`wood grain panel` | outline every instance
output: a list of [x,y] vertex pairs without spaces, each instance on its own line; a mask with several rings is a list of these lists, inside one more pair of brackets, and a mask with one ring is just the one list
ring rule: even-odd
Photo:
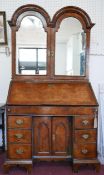
[[19,82],[14,81],[16,82],[12,82],[8,98],[7,102],[8,104],[25,105],[25,104],[28,105],[97,105],[97,102],[92,90],[90,83],[86,82],[79,82],[61,83],[41,83],[25,82],[17,81]]
[[8,128],[24,128],[25,129],[26,128],[27,129],[32,127],[32,118],[27,116],[8,116],[7,120],[8,124]]
[[31,130],[24,130],[18,129],[20,130],[15,129],[17,130],[12,129],[8,129],[7,134],[8,132],[7,137],[8,142],[12,142],[13,144],[13,142],[18,143],[28,143],[29,144],[30,143],[31,144],[32,137],[32,133]]
[[34,155],[40,156],[44,155],[42,156],[47,156],[51,155],[51,119],[48,117],[35,117],[34,120],[34,126],[33,131],[34,145],[33,149]]
[[52,119],[52,149],[53,155],[60,156],[64,156],[70,154],[71,148],[72,150],[71,133],[71,119],[70,121],[68,117],[55,117],[53,118]]
[[7,158],[8,157],[10,159],[21,159],[19,160],[24,159],[31,159],[32,155],[31,146],[33,145],[27,144],[29,145],[25,144],[8,144]]
[[74,139],[74,140],[76,143],[83,142],[87,142],[85,143],[90,142],[96,142],[97,138],[97,133],[96,129],[90,129],[88,130],[75,130]]
[[76,129],[89,129],[92,128],[90,129],[94,128],[94,116],[90,116],[84,115],[86,116],[76,116],[74,119],[74,125]]
[[85,115],[83,114],[90,115],[94,115],[97,108],[95,107],[84,107],[78,106],[74,107],[70,106],[48,106],[50,105],[37,106],[33,105],[35,106],[26,106],[28,105],[23,106],[19,105],[20,106],[9,106],[7,107],[7,111],[8,115],[19,114],[19,115],[22,114],[26,114],[41,115],[39,114],[46,115],[60,115],[58,116],[64,115],[62,116],[66,115],[70,116],[71,115]]
[[97,149],[96,143],[89,143],[83,144],[85,143],[81,144],[77,143],[78,144],[74,144],[73,151],[74,158],[80,159],[80,158],[84,159],[88,159],[89,157],[89,159],[96,158],[97,154],[97,152],[96,147]]

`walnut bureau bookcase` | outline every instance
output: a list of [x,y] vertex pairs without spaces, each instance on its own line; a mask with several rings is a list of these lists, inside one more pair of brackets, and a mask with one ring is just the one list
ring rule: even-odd
[[85,164],[92,165],[99,172],[100,166],[97,156],[97,131],[98,109],[98,104],[88,78],[90,36],[90,31],[94,24],[92,23],[90,18],[86,12],[78,7],[68,6],[61,9],[54,15],[52,21],[47,12],[42,8],[36,5],[30,4],[26,5],[22,6],[15,11],[9,24],[12,31],[12,79],[10,84],[6,106],[7,122],[7,157],[4,165],[4,169],[7,173],[11,167],[16,165],[23,166],[30,172],[34,161],[67,161],[72,162],[72,168],[74,172],[78,171],[80,167]]

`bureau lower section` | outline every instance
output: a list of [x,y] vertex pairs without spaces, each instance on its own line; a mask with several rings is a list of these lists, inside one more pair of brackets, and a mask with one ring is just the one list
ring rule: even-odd
[[65,159],[72,156],[72,118],[70,117],[66,117],[60,116],[62,117],[42,116],[32,116],[34,117],[26,116],[17,116],[13,115],[15,116],[8,116],[7,122],[8,124],[7,132],[7,136],[8,146],[7,155],[9,159],[30,159],[33,157],[36,159],[47,159]]
[[[91,109],[92,108],[80,110],[80,107],[78,111],[75,115],[76,109],[69,109],[73,111],[70,115],[68,109],[58,108],[53,109],[52,115],[50,115],[49,109],[47,106],[46,114],[45,112],[39,114],[27,113],[29,114],[24,113],[24,110],[19,114],[17,109],[17,113],[15,112],[16,108],[10,109],[9,111],[7,107],[7,160],[4,165],[5,170],[8,171],[9,167],[17,165],[24,166],[30,171],[32,167],[33,160],[52,161],[67,160],[71,160],[73,163],[73,169],[74,171],[78,170],[79,166],[85,162],[92,164],[96,167],[97,171],[99,167],[99,163],[97,159],[97,121],[96,110],[95,108]],[[40,108],[38,112],[44,110]],[[50,111],[52,111],[52,108],[50,108]],[[60,111],[64,113],[60,114]],[[86,110],[89,113],[85,113]]]

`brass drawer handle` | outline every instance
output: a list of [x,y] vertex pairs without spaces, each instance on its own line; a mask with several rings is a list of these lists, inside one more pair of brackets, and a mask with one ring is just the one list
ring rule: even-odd
[[19,139],[23,138],[23,134],[15,134],[15,136],[18,140]]
[[87,139],[89,138],[89,134],[84,134],[83,133],[82,138],[86,140]]
[[88,150],[87,149],[83,149],[80,151],[84,154],[87,154],[88,152]]
[[17,120],[16,121],[17,126],[18,125],[21,125],[25,122],[23,120],[19,119]]
[[24,150],[22,149],[17,149],[16,152],[16,154],[20,154],[19,155],[24,153]]
[[89,122],[88,120],[83,120],[82,123],[84,126],[87,126]]

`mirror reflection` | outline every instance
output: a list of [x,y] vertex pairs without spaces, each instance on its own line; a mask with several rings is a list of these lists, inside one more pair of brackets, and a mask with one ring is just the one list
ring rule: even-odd
[[45,75],[47,74],[46,69],[47,63],[46,55],[47,51],[47,47],[46,43],[47,39],[46,33],[44,30],[43,25],[40,19],[34,16],[25,16],[22,21],[19,29],[16,33],[16,74],[29,75]]
[[60,75],[77,76],[84,76],[85,74],[85,62],[86,64],[85,55],[86,39],[86,35],[83,30],[80,21],[75,18],[71,17],[67,17],[69,18],[66,18],[61,22],[59,30],[56,33],[56,37],[55,54],[55,75]]

